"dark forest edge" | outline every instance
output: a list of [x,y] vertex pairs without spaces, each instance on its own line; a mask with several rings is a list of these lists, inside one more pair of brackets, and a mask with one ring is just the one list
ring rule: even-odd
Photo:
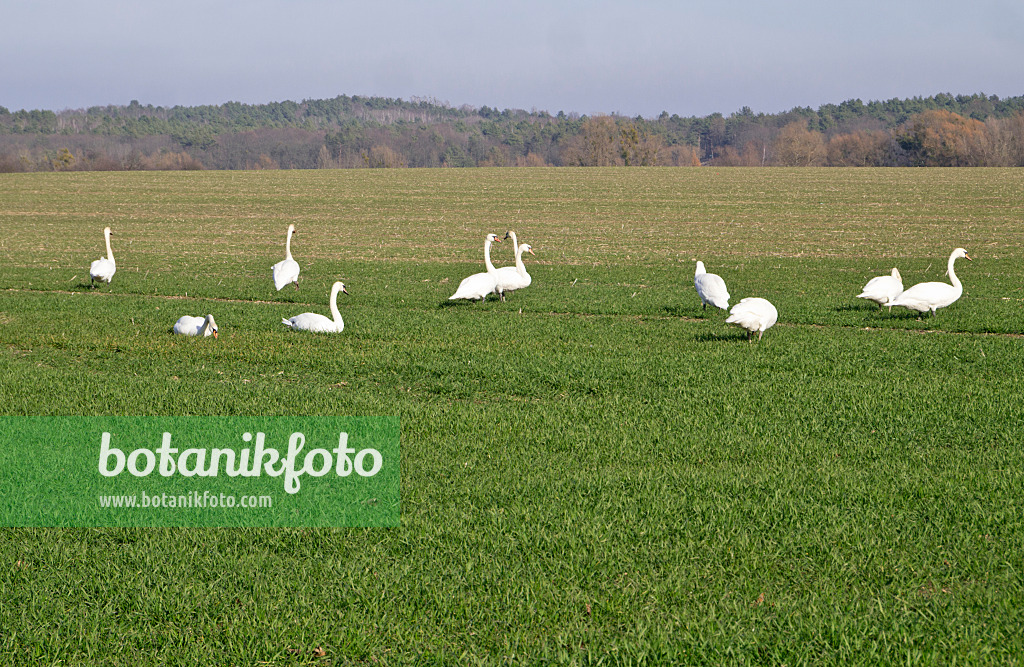
[[773,114],[756,113],[746,107],[728,116],[683,117],[665,112],[653,119],[612,115],[587,115],[463,106],[456,108],[435,100],[340,96],[330,100],[165,108],[139,104],[61,111],[0,109],[0,172],[88,170],[268,169],[535,166],[1024,166],[1024,97],[940,94],[926,98],[865,102],[855,100]]

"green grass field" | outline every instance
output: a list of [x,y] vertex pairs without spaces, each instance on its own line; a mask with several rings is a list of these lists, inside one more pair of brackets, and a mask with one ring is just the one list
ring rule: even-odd
[[[399,529],[0,529],[0,662],[39,664],[823,664],[1016,664],[1024,651],[1024,170],[735,170],[707,168],[0,174],[0,411],[7,415],[399,415],[402,423],[402,521]],[[534,246],[533,285],[501,302],[446,304],[461,278],[481,270],[483,236],[509,229]],[[944,278],[946,258],[959,245],[974,259],[956,263],[965,296],[933,318],[899,309],[890,314],[854,297],[868,279],[899,267],[906,285]],[[692,283],[697,259],[725,278],[733,297],[766,296],[779,310],[779,324],[752,344],[717,311],[702,311]],[[280,320],[305,311],[327,312],[327,290],[340,278],[352,294],[339,297],[346,331],[334,336],[288,332]],[[301,289],[273,290],[269,267],[282,258],[287,223],[298,227],[291,249],[302,267]],[[88,264],[102,255],[102,227],[111,225],[118,271],[110,286],[88,288]],[[218,319],[220,339],[183,339],[168,333],[178,316],[208,314]],[[512,264],[511,243],[494,246],[495,264]]]

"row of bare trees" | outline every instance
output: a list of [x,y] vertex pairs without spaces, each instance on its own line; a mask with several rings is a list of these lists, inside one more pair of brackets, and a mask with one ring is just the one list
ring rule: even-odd
[[869,124],[858,129],[844,128],[829,132],[814,129],[813,121],[802,117],[774,127],[767,123],[749,124],[729,137],[729,127],[720,115],[709,123],[707,133],[695,135],[697,146],[667,134],[658,122],[612,116],[589,116],[570,123],[548,117],[543,126],[522,122],[501,127],[487,120],[474,126],[458,121],[360,126],[350,125],[331,130],[278,127],[217,134],[202,131],[135,137],[85,133],[0,135],[0,171],[222,169],[379,168],[497,166],[756,166],[1024,166],[1024,111],[1002,118],[991,116],[983,121],[936,108],[915,114],[899,125],[889,129]]
[[749,141],[741,147],[727,146],[714,160],[715,165],[727,166],[1024,166],[1024,112],[1004,119],[990,118],[984,122],[942,110],[929,110],[916,115],[901,127],[891,130],[867,130],[835,134],[829,138],[822,132],[810,130],[805,122],[793,122],[786,125],[772,137],[760,142]]

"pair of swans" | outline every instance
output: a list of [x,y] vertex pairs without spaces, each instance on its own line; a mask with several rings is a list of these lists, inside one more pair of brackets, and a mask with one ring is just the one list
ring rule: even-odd
[[[288,319],[282,319],[282,323],[295,330],[338,333],[344,330],[344,323],[337,306],[337,299],[339,292],[348,293],[343,283],[335,281],[330,296],[330,306],[333,319],[316,313],[304,313]],[[183,316],[175,324],[172,330],[174,334],[204,337],[212,335],[216,339],[218,335],[218,330],[214,317],[211,313],[205,317]]]
[[[212,314],[205,317],[182,316],[175,324],[172,329],[173,333],[183,335],[199,336],[203,337],[213,335],[216,339],[219,333]],[[110,239],[112,232],[109,226],[103,229],[107,253],[106,257],[93,261],[90,266],[90,285],[95,286],[96,281],[110,283],[116,271],[116,263],[113,256]]]
[[523,252],[535,253],[529,244],[519,245],[515,232],[509,231],[504,238],[511,238],[515,249],[516,266],[512,267],[495,268],[491,260],[490,251],[492,243],[502,241],[497,235],[490,233],[485,237],[484,256],[486,271],[469,276],[461,281],[456,291],[448,300],[466,299],[483,301],[490,293],[497,293],[503,302],[505,298],[505,293],[528,287],[532,282],[532,278],[527,271],[522,260]]
[[[272,267],[274,284],[278,291],[288,284],[294,284],[297,290],[300,270],[298,263],[293,259],[290,249],[291,238],[295,232],[295,224],[290,224],[287,229],[286,246],[286,258]],[[112,233],[110,227],[105,227],[103,231],[106,245],[107,256],[92,262],[90,268],[90,284],[94,286],[96,281],[110,283],[116,271],[116,264],[113,256],[110,239]]]
[[927,282],[919,283],[904,291],[902,287],[902,281],[898,271],[895,267],[890,276],[879,276],[869,281],[862,292],[858,297],[870,299],[888,307],[899,306],[924,313],[930,311],[934,317],[937,309],[948,306],[955,302],[963,295],[963,285],[954,272],[955,261],[960,258],[971,260],[964,248],[957,248],[952,251],[947,263],[947,274],[952,283],[936,282]]
[[[344,330],[344,322],[337,306],[338,294],[342,292],[348,294],[347,290],[342,282],[338,281],[333,284],[329,300],[332,319],[317,313],[308,312],[286,319],[282,317],[282,323],[294,330],[300,330],[316,332],[338,333]],[[295,233],[295,225],[290,223],[287,229],[285,259],[272,266],[272,270],[275,289],[279,291],[288,284],[293,284],[297,290],[300,271],[300,267],[291,254],[290,246],[292,237]]]
[[[758,297],[747,297],[732,307],[726,323],[735,324],[748,331],[748,342],[751,338],[753,332],[757,332],[759,341],[766,330],[775,324],[778,318],[777,309],[768,300]],[[730,296],[724,280],[717,274],[708,273],[703,262],[697,261],[694,282],[695,288],[705,311],[708,304],[723,310],[729,309]]]

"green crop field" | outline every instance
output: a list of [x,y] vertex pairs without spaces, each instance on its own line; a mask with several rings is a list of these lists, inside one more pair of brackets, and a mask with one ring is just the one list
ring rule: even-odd
[[[1020,664],[1024,650],[1024,170],[652,169],[647,168],[10,174],[0,175],[0,409],[3,415],[398,415],[401,419],[401,526],[393,529],[106,529],[0,528],[0,662],[38,664],[747,664]],[[483,236],[512,229],[536,250],[526,261],[534,284],[501,302],[449,304],[460,278],[482,270]],[[965,295],[933,317],[855,299],[866,280],[899,267],[905,284],[943,280],[947,257],[959,245],[973,258],[955,264]],[[726,280],[734,303],[746,296],[767,297],[779,310],[779,323],[753,343],[718,310],[703,311],[692,284],[696,259]],[[350,291],[338,299],[346,330],[333,336],[289,331],[280,320],[307,311],[328,313],[327,294],[336,279]],[[274,292],[269,267],[283,257],[287,224],[297,225],[291,250],[302,268],[300,287]],[[89,288],[89,263],[104,253],[102,228],[109,225],[118,269],[111,285]],[[219,340],[171,335],[177,317],[209,313],[218,320]],[[508,242],[493,248],[496,265],[513,263]]]

